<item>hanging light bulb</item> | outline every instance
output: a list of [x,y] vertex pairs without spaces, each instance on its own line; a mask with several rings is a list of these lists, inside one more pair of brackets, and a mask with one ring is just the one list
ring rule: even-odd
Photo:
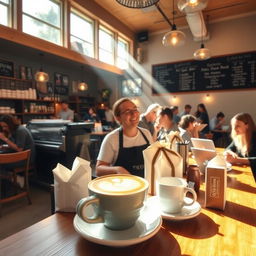
[[205,48],[203,42],[201,45],[201,48],[196,50],[194,53],[194,59],[197,60],[206,60],[210,58],[211,56],[210,50],[207,48]]
[[[181,31],[177,30],[176,23],[175,25],[174,18],[175,13],[174,8],[174,0],[173,1],[173,20],[172,29],[171,31],[166,33],[163,38],[162,40],[162,44],[165,46],[172,46],[177,47],[183,45],[185,42],[185,34]],[[162,13],[161,9],[159,10],[165,18],[166,20],[166,16]],[[167,22],[170,24],[171,24],[169,21]]]
[[[49,75],[45,72],[43,71],[42,66],[41,66],[40,70],[35,73],[34,77],[37,82],[48,82],[49,80]],[[44,54],[42,53],[38,54],[43,58]]]
[[83,79],[84,68],[85,67],[81,66],[81,74],[82,80],[83,81],[79,82],[78,86],[78,90],[80,91],[84,91],[88,90],[88,85]]
[[209,0],[179,0],[177,5],[180,11],[187,13],[196,12],[200,11],[206,8],[208,1]]
[[163,38],[162,40],[162,44],[165,46],[175,46],[173,47],[184,45],[185,41],[185,34],[183,32],[176,29],[176,25],[174,24],[171,31],[166,33]]

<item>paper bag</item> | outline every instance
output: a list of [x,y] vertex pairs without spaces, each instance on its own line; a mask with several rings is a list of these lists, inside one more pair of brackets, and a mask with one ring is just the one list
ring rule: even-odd
[[206,189],[205,196],[205,206],[210,208],[214,208],[224,210],[226,202],[226,196],[227,176],[227,172],[226,168],[217,166],[213,167],[214,166],[208,166],[206,167],[205,178]]
[[91,179],[91,171],[90,162],[78,157],[74,161],[72,166],[72,170],[70,170],[61,164],[57,164],[57,168],[53,169],[54,181],[55,206],[56,211],[72,212],[76,212],[76,206],[79,200],[83,198],[88,196],[88,183]]
[[169,149],[165,147],[165,145],[158,141],[152,144],[146,149],[143,152],[144,161],[145,175],[145,179],[147,179],[149,183],[149,189],[148,193],[155,196],[156,186],[156,180],[161,177],[175,176],[176,177],[183,177],[182,169],[183,167],[183,161],[181,156],[176,152]]
[[177,142],[184,143],[184,141],[182,137],[180,135],[178,131],[171,131],[167,136],[168,138],[169,143],[170,141],[170,149],[174,151],[177,151],[177,147],[176,144]]

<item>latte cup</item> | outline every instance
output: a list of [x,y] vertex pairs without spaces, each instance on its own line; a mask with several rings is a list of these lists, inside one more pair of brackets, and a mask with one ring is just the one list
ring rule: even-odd
[[[182,207],[191,205],[197,200],[197,196],[195,191],[193,189],[186,187],[187,183],[184,179],[176,177],[162,177],[156,180],[156,193],[160,203],[160,207],[163,212],[170,213],[176,213],[181,212],[182,208]],[[188,192],[192,193],[193,198],[192,202],[188,203],[184,200],[185,197]]]
[[[102,222],[107,228],[115,230],[121,230],[126,229],[134,225],[137,219],[139,218],[141,209],[144,205],[144,201],[146,197],[149,184],[145,179],[137,176],[121,174],[114,174],[100,177],[93,180],[88,183],[89,196],[80,200],[77,205],[77,215],[83,220],[88,223],[98,223]],[[90,217],[85,214],[85,208],[90,205],[93,205],[94,216]]]

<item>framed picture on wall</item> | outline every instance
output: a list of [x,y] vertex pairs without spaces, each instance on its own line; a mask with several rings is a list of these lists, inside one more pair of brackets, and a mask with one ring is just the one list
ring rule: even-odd
[[62,75],[62,85],[65,86],[69,86],[69,79],[67,75]]
[[135,78],[133,79],[128,79],[122,80],[121,85],[121,93],[123,97],[128,97],[141,96],[142,94],[142,79],[140,78]]
[[0,76],[14,77],[14,66],[13,62],[8,61],[0,59]]
[[27,75],[26,77],[26,67],[24,66],[20,66],[20,71],[19,69],[20,73],[20,78],[22,79],[26,79]]
[[62,74],[58,73],[54,73],[54,81],[55,85],[60,85],[58,86],[62,85]]
[[32,72],[32,68],[30,67],[26,67],[26,79],[28,80],[32,80],[33,76]]

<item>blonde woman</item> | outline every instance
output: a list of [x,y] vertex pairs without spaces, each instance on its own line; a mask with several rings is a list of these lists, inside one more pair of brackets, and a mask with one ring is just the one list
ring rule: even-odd
[[250,165],[255,179],[256,181],[256,127],[254,122],[251,116],[247,113],[239,113],[231,119],[231,128],[232,126],[231,136],[233,140],[231,144],[228,147],[226,153],[225,151],[226,160],[232,164],[237,164]]

